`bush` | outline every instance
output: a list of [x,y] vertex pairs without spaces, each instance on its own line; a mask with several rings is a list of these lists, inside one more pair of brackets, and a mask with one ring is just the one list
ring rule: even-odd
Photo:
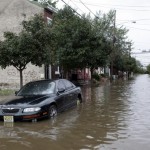
[[100,81],[100,75],[98,73],[94,73],[92,76],[92,79],[94,79],[98,81]]

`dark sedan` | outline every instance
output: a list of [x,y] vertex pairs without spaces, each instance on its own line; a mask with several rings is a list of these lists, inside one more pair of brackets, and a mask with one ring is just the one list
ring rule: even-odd
[[13,98],[5,100],[0,102],[0,120],[4,121],[4,122],[25,121],[29,120],[34,121],[36,121],[43,118],[50,118],[56,116],[57,114],[58,113],[74,106],[79,102],[81,103],[82,101],[82,95],[80,87],[76,87],[73,83],[65,79],[59,79],[57,80],[43,80],[31,82],[28,83],[19,90]]

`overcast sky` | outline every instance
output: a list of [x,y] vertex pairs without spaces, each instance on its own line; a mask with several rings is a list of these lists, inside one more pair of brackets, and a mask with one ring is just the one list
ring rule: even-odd
[[[129,40],[132,40],[134,44],[134,49],[131,51],[135,52],[139,52],[143,50],[150,50],[150,0],[64,0],[64,2],[65,2],[73,8],[75,9],[81,14],[86,12],[87,13],[92,12],[91,15],[93,15],[92,13],[96,14],[96,12],[101,11],[106,14],[109,10],[114,9],[116,10],[116,24],[118,28],[120,25],[124,25],[129,30],[128,34]],[[64,3],[60,0],[59,1],[58,6],[59,8],[63,6]],[[82,3],[83,1],[84,5]],[[88,8],[88,9],[86,8],[87,6]],[[135,22],[137,23],[132,23]],[[90,8],[90,12],[89,10]]]

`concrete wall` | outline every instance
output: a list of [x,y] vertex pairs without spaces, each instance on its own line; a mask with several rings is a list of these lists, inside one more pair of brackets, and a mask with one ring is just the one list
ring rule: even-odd
[[37,13],[43,13],[43,8],[40,7],[33,4],[27,0],[0,0],[0,32],[0,36],[1,40],[3,37],[3,33],[6,31],[19,32],[21,29],[21,23],[24,19],[28,19],[32,16]]
[[[12,66],[5,68],[4,70],[0,69],[0,88],[10,88],[17,89],[21,86],[19,85],[20,83],[20,75],[18,70]],[[35,66],[31,64],[28,64],[27,70],[26,68],[23,72],[23,84],[25,84],[31,81],[42,79],[44,78],[43,67],[40,68],[40,67]]]
[[[21,23],[24,19],[26,20],[28,19],[35,14],[43,13],[43,8],[40,7],[33,4],[27,0],[0,0],[0,40],[3,40],[3,34],[5,31],[9,31],[17,33],[22,29]],[[20,78],[19,77],[19,72],[13,67],[8,67],[5,69],[4,70],[0,69],[0,88],[4,87],[4,85],[8,85],[5,87],[15,88],[19,87]],[[26,83],[30,81],[39,79],[44,76],[43,75],[44,71],[43,66],[42,68],[29,64],[28,66],[27,64],[27,68],[23,73],[24,79],[24,83]]]

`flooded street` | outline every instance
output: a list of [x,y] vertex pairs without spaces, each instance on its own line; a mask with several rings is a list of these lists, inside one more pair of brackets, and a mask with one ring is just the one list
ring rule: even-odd
[[84,102],[76,107],[70,110],[60,114],[54,119],[50,120],[46,120],[34,123],[24,123],[19,122],[12,124],[5,124],[2,122],[0,122],[0,150],[59,150],[127,150],[150,150],[150,82],[150,75],[140,75],[131,80],[117,80],[110,83],[103,83],[99,86],[91,87],[83,87]]

